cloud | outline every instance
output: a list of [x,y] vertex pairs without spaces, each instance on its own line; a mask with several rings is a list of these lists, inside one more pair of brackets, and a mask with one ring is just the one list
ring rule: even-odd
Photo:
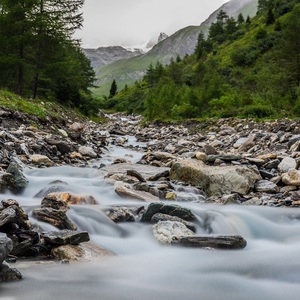
[[227,0],[213,0],[209,1],[205,0],[115,0],[85,0],[84,13],[84,28],[75,35],[82,39],[83,47],[95,47],[107,45],[117,45],[130,46],[145,43],[153,38],[157,38],[160,32],[164,32],[170,35],[182,28],[191,25],[198,25],[206,19],[211,13],[222,5]]

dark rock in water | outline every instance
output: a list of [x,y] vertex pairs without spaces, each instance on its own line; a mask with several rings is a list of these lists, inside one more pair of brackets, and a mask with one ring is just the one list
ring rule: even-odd
[[168,170],[161,172],[155,175],[149,177],[148,180],[151,181],[156,181],[160,179],[161,178],[168,178],[169,176],[169,170]]
[[0,266],[2,262],[3,262],[10,252],[12,250],[13,246],[12,240],[7,237],[6,234],[0,232]]
[[8,173],[12,174],[15,180],[15,190],[18,191],[22,190],[23,189],[28,185],[28,181],[27,179],[22,172],[22,167],[18,164],[15,162],[11,162],[8,167],[7,170]]
[[151,219],[151,222],[156,223],[160,221],[168,221],[179,222],[183,223],[186,227],[194,232],[196,232],[196,228],[195,224],[192,223],[184,220],[183,219],[178,217],[165,214],[161,213],[157,213],[153,215]]
[[32,212],[33,217],[34,217],[38,220],[46,222],[51,224],[55,226],[60,229],[66,229],[75,230],[77,229],[76,225],[71,222],[64,211],[52,209],[53,208],[40,208],[38,209],[34,209]]
[[178,238],[178,240],[174,241],[172,241],[172,244],[175,244],[183,246],[192,247],[202,248],[225,249],[241,249],[245,248],[247,244],[246,240],[242,237],[238,235],[205,235],[201,236],[190,236]]
[[56,195],[58,194],[56,193],[50,193],[43,198],[41,202],[41,208],[52,208],[58,210],[64,211],[65,212],[67,211],[69,207],[67,201],[66,203],[65,199],[59,199]]
[[7,263],[4,262],[1,266],[0,264],[0,282],[3,281],[3,282],[14,281],[22,279],[22,274],[15,268],[10,267]]
[[143,214],[140,221],[143,222],[150,222],[153,215],[157,213],[163,213],[168,215],[175,216],[179,217],[185,220],[192,220],[196,219],[195,215],[189,209],[182,207],[178,205],[167,205],[164,203],[160,202],[158,203],[151,203]]
[[16,185],[15,179],[13,175],[10,173],[0,172],[0,192],[2,193],[6,191],[8,189],[14,190]]
[[90,239],[88,232],[84,231],[79,231],[81,232],[75,231],[67,230],[64,230],[60,231],[53,231],[46,233],[42,234],[42,236],[47,244],[54,245],[65,245],[69,244],[73,245],[77,245],[83,242],[88,242]]
[[146,182],[145,178],[137,171],[135,170],[127,170],[127,175],[132,176],[136,178],[141,182]]
[[65,192],[67,189],[67,185],[60,185],[56,184],[54,185],[48,186],[39,191],[34,197],[35,198],[45,197],[47,195],[51,193],[56,193]]
[[115,208],[111,208],[107,213],[108,217],[113,221],[117,223],[120,222],[135,222],[135,217],[131,210],[125,207],[117,207]]
[[1,211],[0,212],[0,229],[3,226],[7,224],[14,223],[16,220],[17,219],[16,210],[11,206],[6,208]]

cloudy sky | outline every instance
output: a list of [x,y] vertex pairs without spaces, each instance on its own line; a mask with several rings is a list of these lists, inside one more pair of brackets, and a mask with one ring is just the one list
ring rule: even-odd
[[169,35],[184,27],[191,25],[200,25],[212,12],[229,0],[85,0],[84,11],[84,28],[75,35],[82,39],[83,47],[96,48],[100,46],[116,45],[129,46],[133,46],[145,44],[151,39],[157,39],[160,32],[164,32]]

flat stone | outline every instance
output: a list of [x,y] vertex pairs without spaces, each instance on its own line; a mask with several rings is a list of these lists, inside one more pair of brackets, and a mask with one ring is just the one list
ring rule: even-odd
[[282,174],[282,182],[287,185],[298,186],[300,186],[300,171],[295,169],[289,169],[287,173]]
[[78,151],[81,155],[86,156],[93,158],[96,158],[97,156],[97,155],[93,149],[92,147],[84,146],[80,146],[78,149]]
[[221,249],[241,249],[245,248],[247,244],[246,240],[242,237],[238,235],[203,235],[199,236],[188,236],[180,237],[176,240],[172,240],[172,244],[184,246],[189,247],[206,248]]
[[162,213],[173,216],[176,216],[188,221],[195,220],[196,218],[195,216],[190,209],[185,208],[178,205],[171,205],[160,202],[156,203],[153,203],[149,204],[149,205],[143,214],[140,221],[143,222],[150,222],[153,215],[157,213]]
[[47,156],[38,154],[34,154],[32,155],[31,155],[30,159],[33,164],[39,165],[52,166],[54,164]]
[[88,232],[84,231],[83,231],[61,230],[63,231],[53,231],[45,233],[42,234],[42,236],[45,240],[46,243],[52,245],[65,245],[69,244],[73,245],[77,245],[83,242],[88,242],[90,239]]
[[260,180],[256,182],[255,187],[255,191],[259,192],[272,193],[278,193],[279,191],[279,187],[274,183],[270,181],[266,180]]

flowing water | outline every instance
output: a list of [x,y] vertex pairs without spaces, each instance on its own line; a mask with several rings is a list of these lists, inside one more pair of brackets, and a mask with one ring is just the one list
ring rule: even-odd
[[[198,299],[265,300],[300,299],[300,210],[296,209],[246,206],[219,206],[185,202],[180,204],[191,208],[197,217],[197,233],[211,232],[223,234],[241,234],[247,241],[247,247],[242,250],[211,250],[183,248],[159,245],[153,238],[151,224],[131,223],[116,224],[109,220],[103,211],[104,207],[114,205],[146,205],[142,202],[125,200],[118,197],[104,180],[102,169],[66,167],[43,169],[27,169],[25,173],[30,183],[22,196],[2,195],[2,198],[13,197],[30,213],[31,209],[39,205],[42,198],[33,198],[35,194],[54,180],[61,180],[71,192],[92,194],[101,204],[97,206],[72,206],[68,214],[81,230],[88,230],[93,241],[114,252],[115,256],[87,262],[65,264],[28,261],[19,261],[16,265],[25,278],[20,282],[0,283],[0,299],[8,300],[47,299],[169,299]],[[45,230],[50,230],[51,226],[47,225]],[[133,154],[132,159],[136,159]]]

